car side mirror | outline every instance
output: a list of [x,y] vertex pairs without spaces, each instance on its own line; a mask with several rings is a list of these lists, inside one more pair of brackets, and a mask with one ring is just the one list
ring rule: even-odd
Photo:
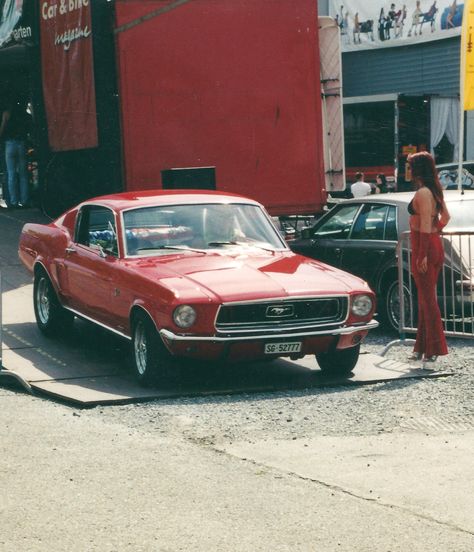
[[306,227],[301,230],[301,236],[303,239],[307,239],[311,238],[311,227]]
[[103,247],[99,244],[98,243],[94,244],[90,244],[90,248],[94,250],[98,251],[100,257],[102,258],[106,258],[107,256],[107,254]]

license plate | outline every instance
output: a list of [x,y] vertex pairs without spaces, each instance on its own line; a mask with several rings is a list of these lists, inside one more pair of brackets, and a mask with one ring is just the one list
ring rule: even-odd
[[301,351],[302,346],[302,342],[281,342],[279,343],[269,343],[265,344],[264,349],[264,354],[275,354],[292,353],[296,353]]

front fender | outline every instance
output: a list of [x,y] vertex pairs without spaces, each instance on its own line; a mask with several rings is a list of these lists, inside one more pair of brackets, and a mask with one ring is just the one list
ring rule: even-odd
[[[388,282],[391,282],[394,278],[398,279],[398,259],[394,258],[387,262],[378,273],[378,276],[373,288],[379,298],[383,295]],[[408,263],[406,266],[406,271],[408,268]]]

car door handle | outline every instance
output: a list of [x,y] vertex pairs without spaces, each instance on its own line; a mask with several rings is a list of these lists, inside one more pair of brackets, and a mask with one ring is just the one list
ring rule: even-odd
[[363,255],[367,255],[371,253],[375,253],[379,255],[383,255],[385,254],[385,250],[362,250],[361,254]]
[[334,251],[335,254],[338,255],[341,253],[341,249],[339,248],[335,248]]
[[65,253],[68,254],[75,253],[76,251],[77,250],[73,247],[68,247],[65,249]]

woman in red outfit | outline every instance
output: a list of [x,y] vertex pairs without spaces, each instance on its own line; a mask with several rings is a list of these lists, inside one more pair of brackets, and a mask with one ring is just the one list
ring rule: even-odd
[[439,233],[449,221],[450,217],[443,196],[443,192],[438,177],[433,157],[427,152],[420,152],[410,156],[408,160],[411,170],[412,180],[417,190],[413,199],[409,205],[411,238],[412,246],[412,271],[418,294],[418,329],[412,359],[434,362],[439,355],[444,355],[448,353],[444,331],[437,299],[437,282],[439,273],[443,265],[444,253],[441,238]]

